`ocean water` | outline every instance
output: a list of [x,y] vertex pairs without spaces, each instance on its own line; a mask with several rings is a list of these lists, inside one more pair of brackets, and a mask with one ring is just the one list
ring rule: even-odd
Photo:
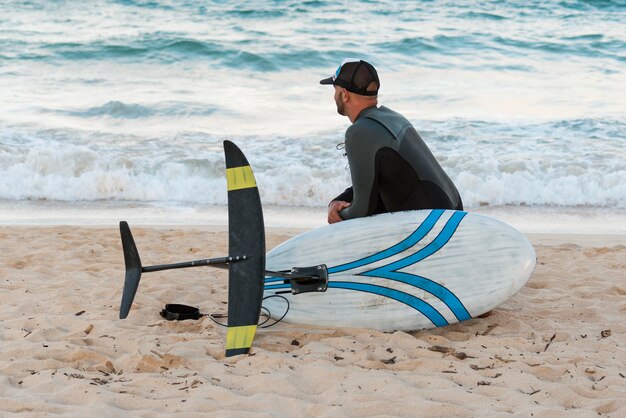
[[351,183],[344,155],[337,149],[350,122],[336,113],[332,89],[317,82],[331,74],[344,57],[361,57],[376,65],[382,82],[378,102],[402,113],[410,119],[458,187],[466,207],[471,210],[499,207],[529,208],[547,212],[583,209],[598,219],[626,212],[626,1],[368,1],[111,1],[0,1],[0,222],[71,222],[81,212],[103,219],[127,211],[154,222],[177,222],[222,211],[226,202],[222,140],[232,140],[244,150],[254,169],[264,205],[273,208],[278,220],[286,213],[311,214],[322,223],[327,202]]

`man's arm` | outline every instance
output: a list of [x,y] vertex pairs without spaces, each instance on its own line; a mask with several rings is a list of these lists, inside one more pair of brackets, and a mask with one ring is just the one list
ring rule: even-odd
[[352,202],[353,198],[353,187],[349,187],[343,192],[332,200],[331,203],[334,201],[339,201]]
[[375,161],[377,152],[380,148],[380,128],[384,129],[377,123],[373,121],[363,121],[349,128],[346,134],[346,152],[348,159],[351,173],[353,197],[350,205],[338,213],[343,220],[371,215],[376,212],[378,200],[378,191],[376,167]]
[[353,197],[353,190],[351,186],[342,193],[331,201],[328,206],[328,215],[327,220],[329,224],[339,222],[343,220],[339,214],[341,210],[349,206],[351,201]]

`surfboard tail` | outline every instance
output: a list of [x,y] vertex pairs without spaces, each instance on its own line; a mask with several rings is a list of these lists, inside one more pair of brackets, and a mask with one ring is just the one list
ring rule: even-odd
[[254,339],[261,310],[265,272],[265,238],[264,223],[261,202],[255,178],[249,163],[242,151],[232,142],[224,140],[228,196],[229,232],[229,256],[233,261],[229,265],[228,327],[226,341],[226,357],[248,353]]

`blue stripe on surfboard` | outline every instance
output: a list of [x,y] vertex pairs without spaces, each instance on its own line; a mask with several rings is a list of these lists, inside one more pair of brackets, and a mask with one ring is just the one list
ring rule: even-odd
[[437,327],[448,325],[448,321],[432,306],[421,299],[407,293],[386,287],[371,284],[354,282],[349,282],[333,281],[327,286],[334,288],[353,290],[375,294],[390,298],[414,308],[425,316]]
[[[351,290],[375,294],[389,298],[405,304],[413,308],[421,313],[431,321],[435,326],[439,327],[444,326],[449,324],[447,320],[432,306],[423,300],[404,292],[381,286],[366,283],[350,282],[334,281],[328,283],[328,288],[333,288]],[[264,290],[274,290],[291,288],[289,284],[266,285]]]
[[456,231],[460,223],[467,213],[465,212],[455,212],[448,221],[437,237],[429,244],[417,252],[409,256],[397,261],[370,271],[361,273],[360,275],[371,277],[376,277],[393,280],[408,284],[428,292],[440,299],[449,308],[459,321],[465,320],[471,318],[470,314],[455,294],[445,287],[429,279],[419,276],[407,273],[396,271],[423,260],[428,257],[434,254],[447,244]]
[[266,284],[269,283],[282,281],[286,280],[284,278],[274,277],[269,277],[271,278],[266,278],[265,281]]
[[450,218],[442,230],[432,242],[412,255],[380,268],[380,269],[395,270],[401,269],[416,263],[432,255],[444,247],[454,234],[460,223],[467,214],[467,212],[457,211]]
[[264,289],[265,291],[270,290],[290,289],[291,289],[291,285],[282,283],[283,284],[275,284],[265,285]]
[[401,272],[390,271],[385,273],[380,272],[373,274],[366,273],[363,275],[388,279],[404,283],[416,287],[429,293],[441,300],[460,321],[466,320],[471,318],[471,316],[462,303],[450,290],[445,287],[426,278],[419,276]]
[[444,210],[436,209],[438,210],[433,210],[417,229],[409,236],[402,241],[396,244],[391,247],[380,252],[352,262],[332,267],[328,269],[328,274],[336,273],[356,268],[388,258],[397,254],[415,245],[423,239],[432,229],[444,212]]
[[[402,241],[384,250],[377,253],[352,262],[328,268],[328,273],[331,274],[345,271],[376,262],[395,255],[419,243],[432,229],[441,217],[445,211],[440,209],[434,209],[414,232]],[[269,283],[283,281],[283,278],[273,277],[265,278],[265,283]]]

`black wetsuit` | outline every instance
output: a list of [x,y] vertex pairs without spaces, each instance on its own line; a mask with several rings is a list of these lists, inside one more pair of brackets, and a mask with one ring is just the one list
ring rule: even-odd
[[345,144],[353,185],[333,200],[338,200],[351,202],[351,206],[340,211],[341,218],[348,219],[372,215],[378,213],[425,209],[463,209],[461,198],[453,183],[443,170],[410,122],[400,114],[383,106],[379,107],[373,106],[362,111],[352,126],[346,131]]

